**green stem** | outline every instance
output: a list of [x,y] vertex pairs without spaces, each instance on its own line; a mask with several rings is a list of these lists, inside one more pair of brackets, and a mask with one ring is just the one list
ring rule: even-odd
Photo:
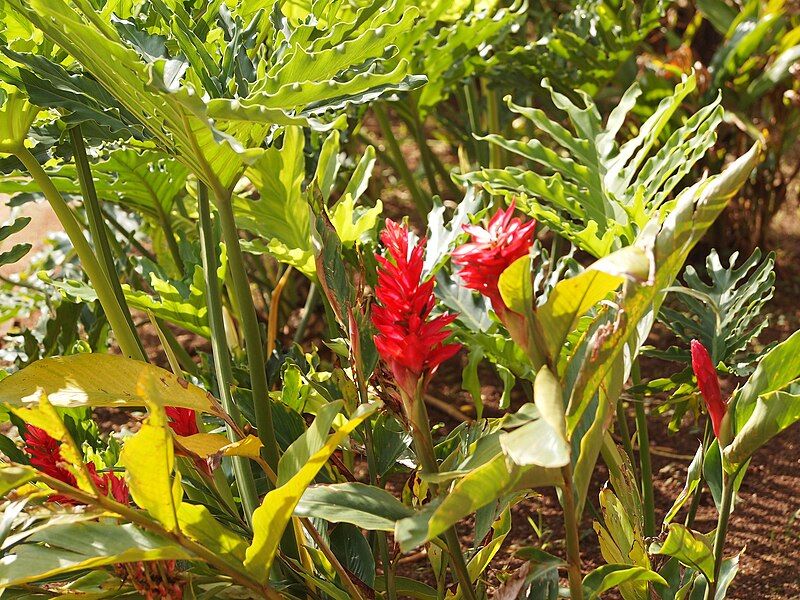
[[[487,132],[501,135],[500,126],[499,104],[496,91],[488,88],[488,79],[481,79],[482,92],[486,99],[487,113]],[[503,148],[496,144],[489,144],[489,167],[495,169],[503,169],[505,158]]]
[[709,584],[706,596],[706,600],[714,600],[716,596],[717,587],[723,559],[725,543],[732,506],[734,491],[734,482],[737,474],[729,475],[723,471],[722,480],[722,502],[719,513],[718,522],[714,543],[714,579]]
[[303,310],[302,316],[294,335],[293,340],[296,344],[302,342],[304,337],[307,326],[310,318],[318,299],[318,287],[315,283],[311,283]]
[[240,322],[242,329],[249,368],[256,425],[263,447],[264,457],[268,465],[276,472],[279,458],[279,449],[273,425],[265,366],[264,346],[243,258],[230,197],[220,198],[217,193],[216,203],[223,237],[226,247],[233,294],[238,308]]
[[23,164],[46,198],[68,236],[89,279],[96,292],[102,307],[114,332],[122,353],[130,358],[147,361],[135,330],[129,323],[129,317],[118,301],[111,283],[91,246],[88,242],[74,214],[49,177],[30,151],[21,145],[12,152]]
[[[213,231],[207,188],[203,183],[198,183],[198,199],[200,238],[206,289],[209,322],[212,335],[211,340],[214,365],[221,401],[226,412],[238,421],[237,416],[238,411],[232,396],[233,377],[232,368],[225,335],[220,289],[218,277],[217,245]],[[232,457],[234,476],[248,522],[252,525],[252,515],[258,504],[258,497],[250,463],[245,457]],[[231,426],[227,424],[227,436],[232,443],[239,438]]]
[[[701,468],[700,477],[689,508],[686,515],[685,525],[687,528],[691,528],[694,522],[700,503],[704,481],[704,479]],[[706,451],[711,442],[711,428],[710,421],[708,418],[706,421],[703,439],[703,448],[702,455],[704,460],[706,455]]]
[[482,143],[474,138],[481,133],[481,128],[478,121],[476,109],[476,100],[474,88],[471,82],[467,81],[463,87],[468,119],[470,137],[472,140],[474,151],[474,157],[481,167],[487,165],[489,157],[486,151],[486,144]]
[[107,211],[103,210],[103,215],[107,223],[120,234],[143,256],[154,262],[157,262],[155,255],[142,245],[135,237],[134,233],[128,231]]
[[117,275],[113,254],[110,245],[108,233],[102,209],[97,194],[79,124],[69,129],[69,133],[75,161],[78,180],[82,194],[90,232],[100,263],[105,269],[106,275],[115,295],[117,302],[124,314],[129,328],[133,333],[142,356],[146,361],[146,353],[134,325],[129,308]]
[[[639,457],[644,517],[644,537],[653,537],[655,533],[655,519],[654,496],[648,426],[643,399],[637,395],[634,405],[635,409],[637,432],[637,438],[639,449]],[[641,382],[638,358],[634,363],[632,369],[632,382],[637,387]]]
[[[413,400],[408,411],[411,424],[412,436],[416,453],[424,471],[433,474],[439,473],[430,426],[421,389]],[[461,548],[456,527],[454,524],[443,534],[449,550],[456,579],[460,585],[461,592],[466,600],[477,600],[477,596],[471,582],[466,562]],[[438,486],[432,484],[431,489],[438,494]]]
[[436,174],[431,158],[431,151],[427,144],[424,128],[420,115],[415,95],[412,92],[409,96],[406,108],[408,115],[408,119],[407,124],[413,135],[419,149],[421,162],[432,194],[441,196],[441,192],[437,183]]
[[159,223],[162,227],[170,255],[178,270],[183,273],[184,269],[184,265],[175,236],[171,221],[169,216],[162,206],[159,198],[154,198],[154,203],[158,216]]
[[431,208],[431,203],[429,199],[425,197],[414,178],[406,163],[399,145],[392,130],[387,114],[386,110],[382,103],[377,103],[372,106],[382,132],[383,137],[388,149],[393,156],[395,164],[399,171],[399,174],[408,188],[417,209],[422,216],[427,215]]
[[571,464],[568,464],[562,468],[562,474],[564,481],[562,495],[566,536],[566,546],[569,584],[571,600],[583,600],[583,592],[579,538],[579,520],[576,509]]
[[628,424],[628,419],[624,405],[624,403],[620,400],[617,404],[616,413],[617,421],[619,428],[619,434],[622,440],[622,446],[632,465],[635,465],[635,460],[633,448],[631,440],[631,436]]

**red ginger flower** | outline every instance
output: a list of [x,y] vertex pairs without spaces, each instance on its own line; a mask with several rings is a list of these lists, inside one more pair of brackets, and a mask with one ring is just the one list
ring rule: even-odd
[[176,435],[186,437],[199,433],[196,418],[196,414],[194,410],[186,408],[174,407],[164,407],[169,420],[168,424]]
[[[60,451],[60,442],[51,436],[44,430],[32,425],[27,425],[23,438],[25,443],[25,450],[29,454],[31,464],[46,475],[73,487],[77,487],[77,481],[74,475],[64,466],[65,462]],[[123,478],[111,473],[98,474],[94,463],[88,463],[87,469],[95,486],[100,493],[126,505],[130,503],[130,496],[127,484]],[[49,497],[50,501],[65,504],[76,505],[80,503],[66,495],[54,494]]]
[[726,402],[723,400],[715,367],[707,350],[702,343],[696,340],[691,340],[691,351],[692,367],[697,380],[701,395],[705,401],[712,423],[715,436],[719,439],[721,424],[726,412]]
[[533,238],[536,222],[530,221],[524,223],[518,218],[512,218],[515,208],[513,200],[506,211],[498,210],[485,228],[478,225],[465,225],[464,230],[471,235],[470,241],[457,248],[452,254],[453,262],[462,267],[459,274],[467,288],[475,290],[489,298],[496,313],[501,316],[508,309],[502,299],[498,286],[499,277],[514,261],[528,254],[533,243]]
[[418,383],[423,379],[423,386],[436,371],[441,363],[455,355],[461,346],[455,343],[447,344],[443,343],[450,334],[445,328],[456,318],[457,314],[446,314],[430,319],[430,315],[435,303],[433,292],[434,280],[422,281],[424,247],[426,240],[422,239],[413,246],[409,245],[409,232],[407,228],[387,219],[381,238],[392,260],[376,255],[379,264],[378,279],[375,294],[379,304],[373,307],[372,321],[378,331],[375,341],[379,354],[388,365],[400,389],[410,397],[414,397]]

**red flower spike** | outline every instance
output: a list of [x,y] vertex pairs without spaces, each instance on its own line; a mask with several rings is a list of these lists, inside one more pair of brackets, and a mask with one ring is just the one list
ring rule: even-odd
[[458,272],[467,288],[475,290],[490,299],[494,310],[501,317],[508,309],[502,299],[498,286],[499,277],[513,262],[529,253],[533,241],[536,221],[524,222],[518,218],[512,218],[516,206],[513,200],[507,210],[498,210],[489,222],[486,228],[476,225],[465,225],[464,230],[471,235],[470,241],[463,244],[452,253],[452,261],[463,268]]
[[715,436],[719,439],[721,424],[726,412],[726,402],[723,400],[715,367],[707,350],[702,343],[696,340],[691,340],[691,351],[692,366],[701,394],[706,404],[712,423]]
[[166,407],[165,410],[169,420],[169,425],[175,434],[179,436],[186,437],[199,433],[195,411],[191,409],[175,407]]
[[62,466],[64,462],[60,452],[60,442],[51,436],[44,430],[32,425],[27,425],[23,437],[25,450],[30,457],[31,465],[47,475],[71,486],[77,486],[76,478],[69,470]]
[[[31,464],[45,474],[73,487],[77,487],[77,481],[74,475],[63,466],[64,461],[60,451],[60,443],[41,428],[28,424],[24,436],[25,449],[31,459]],[[94,463],[88,463],[87,469],[92,480],[98,491],[104,495],[112,497],[117,501],[126,505],[130,503],[130,496],[127,484],[123,478],[111,473],[98,474]],[[77,505],[82,504],[67,496],[60,494],[53,494],[47,500],[66,505]]]
[[411,247],[409,241],[409,232],[407,228],[387,219],[381,239],[387,249],[390,260],[381,256],[375,256],[379,264],[378,279],[375,294],[379,304],[373,307],[372,320],[378,332],[374,339],[379,353],[390,369],[399,387],[412,399],[415,395],[417,386],[422,379],[424,386],[441,364],[459,351],[461,344],[444,344],[449,333],[445,328],[458,316],[454,314],[445,314],[429,319],[435,304],[432,280],[422,281],[424,248],[426,240],[422,239]]

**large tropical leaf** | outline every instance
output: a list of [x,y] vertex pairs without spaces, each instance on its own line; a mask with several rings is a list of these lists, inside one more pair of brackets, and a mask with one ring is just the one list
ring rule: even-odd
[[665,204],[682,179],[715,141],[714,131],[723,116],[718,99],[694,114],[659,147],[659,137],[684,98],[696,87],[693,74],[679,84],[672,95],[663,100],[634,136],[623,143],[617,141],[618,134],[641,92],[636,83],[627,90],[604,124],[594,103],[588,95],[582,93],[580,105],[551,89],[547,80],[542,83],[550,92],[554,105],[567,114],[574,133],[546,115],[542,110],[518,106],[509,100],[509,107],[550,138],[562,151],[555,151],[538,140],[538,136],[528,140],[509,140],[493,133],[485,139],[530,161],[531,168],[486,169],[464,175],[465,182],[482,186],[495,193],[510,196],[524,195],[518,202],[519,206],[585,251],[599,257],[634,242],[639,232]]
[[12,407],[27,406],[38,402],[43,391],[54,406],[71,408],[83,406],[144,406],[149,403],[187,408],[213,414],[219,414],[218,402],[202,389],[159,367],[117,355],[101,354],[77,354],[71,356],[42,359],[0,381],[0,403]]

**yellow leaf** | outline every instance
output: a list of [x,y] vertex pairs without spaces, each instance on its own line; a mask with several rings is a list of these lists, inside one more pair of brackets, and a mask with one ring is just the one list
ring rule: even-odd
[[298,502],[304,491],[312,482],[319,471],[342,441],[379,407],[378,403],[360,406],[351,419],[330,436],[325,444],[319,451],[312,455],[299,471],[285,484],[268,493],[261,505],[253,514],[253,524],[254,538],[246,553],[245,566],[251,574],[262,582],[267,582],[272,562],[277,551],[280,540]]
[[190,452],[203,458],[207,458],[216,454],[225,446],[229,444],[229,440],[224,436],[219,434],[205,433],[199,433],[189,436],[175,436],[179,445]]
[[263,445],[259,438],[249,434],[247,437],[239,441],[229,444],[222,449],[223,456],[241,456],[253,459],[256,459],[260,457],[260,450]]
[[[136,503],[156,519],[169,531],[178,530],[177,510],[181,503],[182,493],[179,472],[172,476],[174,467],[174,452],[171,433],[163,407],[148,401],[149,415],[139,431],[124,444],[119,460],[126,469],[131,494]],[[148,397],[147,388],[136,391]],[[152,390],[152,380],[149,386]]]
[[[78,354],[70,356],[42,359],[0,381],[0,404],[16,407],[37,403],[42,393],[46,394],[54,407],[105,406],[144,406],[149,402],[162,406],[172,406],[188,408],[212,414],[219,414],[218,403],[207,392],[164,369],[139,361],[116,355],[100,354]],[[143,395],[143,390],[147,390],[148,396]]]

